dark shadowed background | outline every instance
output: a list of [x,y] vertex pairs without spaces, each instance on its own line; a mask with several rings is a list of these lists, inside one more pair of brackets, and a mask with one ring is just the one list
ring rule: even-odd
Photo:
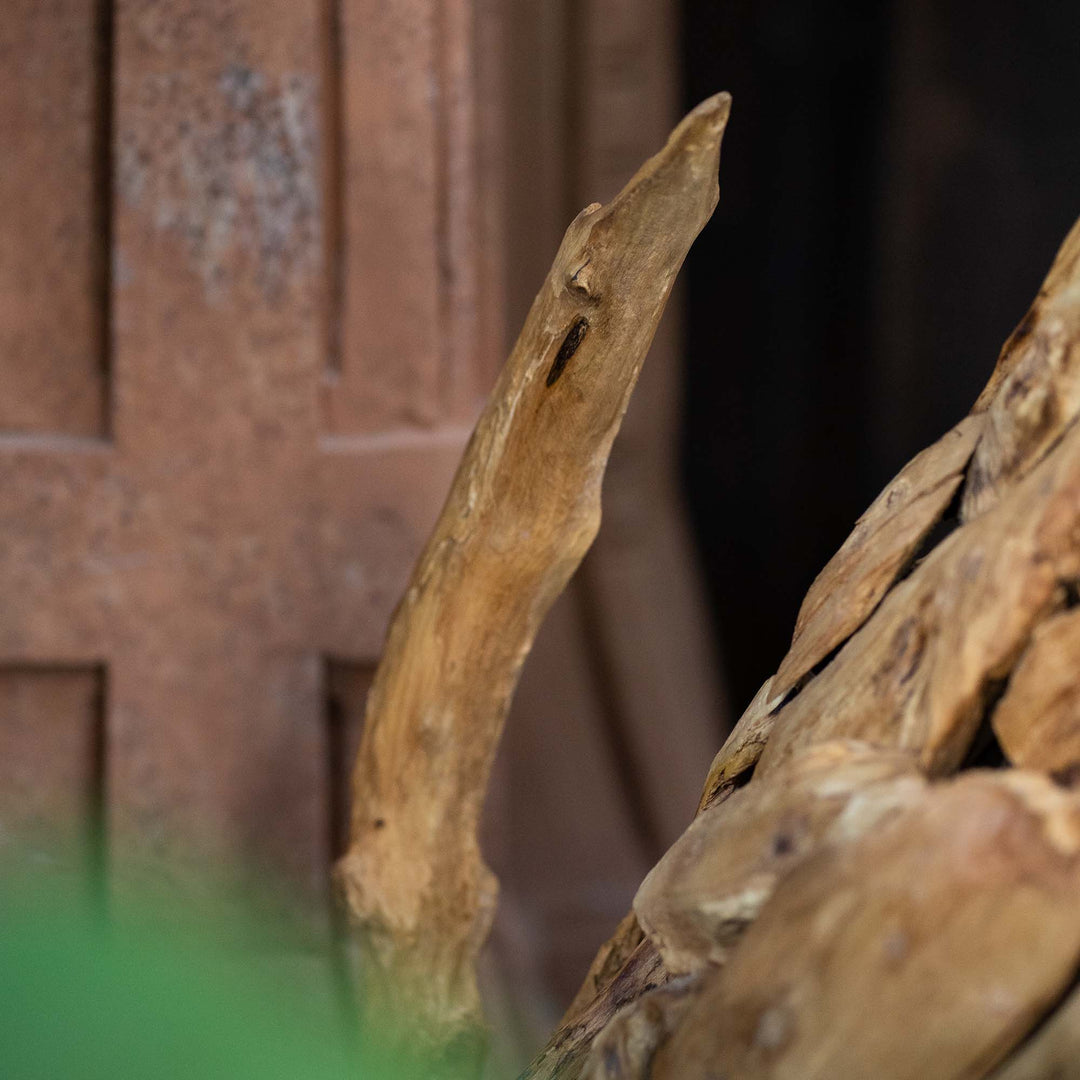
[[863,509],[902,464],[964,415],[981,388],[1004,339],[1026,310],[1061,240],[1080,211],[1080,130],[1073,102],[1080,83],[1080,12],[1069,5],[953,0],[866,4],[685,0],[683,7],[684,100],[695,101],[720,84],[733,90],[736,108],[725,140],[719,210],[687,261],[688,307],[682,474],[701,552],[733,702],[746,702],[786,649],[800,597]]

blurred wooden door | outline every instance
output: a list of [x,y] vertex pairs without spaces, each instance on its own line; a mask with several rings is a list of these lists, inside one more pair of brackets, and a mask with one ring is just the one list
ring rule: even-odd
[[6,607],[0,627],[0,813],[7,834],[105,815],[107,856],[173,866],[214,864],[282,875],[309,897],[322,897],[341,828],[349,751],[389,613],[436,512],[496,361],[484,290],[475,148],[471,5],[465,0],[229,0],[59,0],[48,5],[12,0],[0,31],[0,125],[7,157],[0,185],[0,586]]
[[[103,832],[85,851],[93,869],[151,864],[191,883],[209,865],[289,882],[312,909],[324,910],[328,867],[342,840],[348,766],[388,616],[441,502],[473,417],[568,219],[592,197],[607,198],[661,142],[676,113],[674,29],[663,5],[482,0],[54,0],[10,0],[0,32],[0,126],[7,155],[0,193],[0,838]],[[658,852],[690,816],[696,787],[720,738],[719,703],[673,477],[678,331],[666,321],[612,468],[602,534],[577,585],[557,609],[526,675],[491,805],[489,846],[508,895],[502,947],[541,997],[559,1003]]]

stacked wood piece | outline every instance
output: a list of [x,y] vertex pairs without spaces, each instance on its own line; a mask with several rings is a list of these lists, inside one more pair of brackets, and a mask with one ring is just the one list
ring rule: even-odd
[[1033,306],[1004,347],[992,376],[969,416],[905,467],[876,500],[812,586],[799,614],[791,648],[747,710],[710,768],[697,818],[642,884],[630,915],[598,957],[578,999],[526,1076],[607,1078],[976,1078],[1008,1080],[1080,1076],[1080,711],[1080,247],[1080,222],[1069,233]]

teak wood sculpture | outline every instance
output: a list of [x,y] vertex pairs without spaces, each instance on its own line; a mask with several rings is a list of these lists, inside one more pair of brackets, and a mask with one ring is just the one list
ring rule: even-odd
[[[969,416],[899,472],[813,584],[798,616],[791,649],[749,706],[709,770],[696,819],[645,880],[630,913],[600,952],[564,1021],[525,1075],[531,1078],[702,1080],[710,1078],[1080,1078],[1080,582],[1080,222],[1067,237],[1033,306],[1008,341]],[[590,207],[574,222],[473,438],[443,514],[392,627],[356,772],[353,846],[341,869],[366,942],[368,994],[411,1010],[418,1033],[435,1045],[476,1028],[479,1017],[472,963],[490,918],[495,888],[476,851],[475,824],[490,761],[514,681],[542,614],[583,554],[597,526],[599,485],[607,452],[675,271],[713,206],[718,148],[730,101],[724,94],[698,107],[608,209]]]

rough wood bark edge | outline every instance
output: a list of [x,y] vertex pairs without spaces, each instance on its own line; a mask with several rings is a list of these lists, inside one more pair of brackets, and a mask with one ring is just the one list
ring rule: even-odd
[[716,203],[719,150],[731,99],[721,93],[695,108],[609,205],[589,205],[571,225],[470,440],[447,501],[395,614],[369,700],[354,776],[350,847],[337,869],[358,934],[366,1027],[372,1032],[408,1016],[410,1041],[435,1049],[471,1040],[481,1021],[473,961],[489,930],[497,887],[479,852],[476,829],[496,745],[520,669],[544,614],[580,562],[599,526],[601,481],[611,445],[678,269]]

